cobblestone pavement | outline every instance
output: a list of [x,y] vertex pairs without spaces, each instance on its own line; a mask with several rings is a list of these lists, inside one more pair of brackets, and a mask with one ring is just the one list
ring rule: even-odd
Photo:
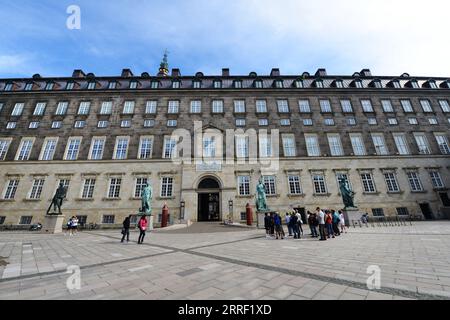
[[[178,232],[157,231],[147,235],[145,244],[140,246],[135,243],[137,232],[131,233],[132,243],[120,244],[120,231],[102,231],[82,232],[74,236],[0,232],[0,299],[192,299],[196,300],[213,299],[331,299],[355,300],[372,299],[450,299],[450,221],[415,223],[411,226],[391,226],[351,228],[348,233],[328,241],[320,242],[307,236],[300,240],[270,240],[265,238],[264,231],[251,229],[229,228],[224,232],[216,232],[225,227],[214,225],[194,225],[190,231]],[[67,266],[78,265],[81,269],[81,290],[68,290],[65,283],[71,274],[66,273]],[[367,290],[367,268],[372,265],[380,266],[381,272],[381,290]]]

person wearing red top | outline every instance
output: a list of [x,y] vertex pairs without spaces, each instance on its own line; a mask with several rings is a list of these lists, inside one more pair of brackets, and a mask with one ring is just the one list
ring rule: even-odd
[[332,217],[331,212],[328,210],[327,209],[325,219],[328,236],[329,239],[331,235],[333,239],[334,237],[335,239],[334,230],[333,232]]
[[143,243],[146,232],[147,226],[148,226],[148,222],[145,216],[142,216],[140,220],[139,219],[138,227],[140,231],[140,234],[138,240],[138,244],[142,244]]

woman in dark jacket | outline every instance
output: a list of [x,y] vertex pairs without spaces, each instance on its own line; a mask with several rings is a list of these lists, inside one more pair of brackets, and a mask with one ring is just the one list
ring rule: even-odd
[[122,234],[123,236],[121,240],[121,243],[123,243],[125,239],[126,236],[127,238],[127,244],[129,241],[129,233],[130,225],[131,215],[127,217],[126,217],[124,221],[123,220],[123,225]]

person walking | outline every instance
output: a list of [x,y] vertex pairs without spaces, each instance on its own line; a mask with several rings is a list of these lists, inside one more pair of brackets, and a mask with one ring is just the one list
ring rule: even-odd
[[340,217],[338,213],[334,210],[332,210],[332,224],[334,233],[336,236],[340,236],[340,232],[339,227]]
[[333,219],[330,211],[328,210],[327,209],[325,219],[327,234],[329,240],[330,236],[333,238],[335,238],[334,232],[333,229],[333,225],[332,223]]
[[269,215],[269,213],[265,213],[264,221],[264,225],[266,232],[266,238],[271,238],[270,230],[271,228],[271,219]]
[[325,241],[327,240],[325,234],[325,214],[318,206],[316,209],[318,220],[319,225],[320,241]]
[[145,237],[148,224],[148,222],[145,216],[142,216],[140,220],[139,219],[138,227],[140,231],[140,234],[138,240],[138,244],[142,244],[144,240]]
[[341,230],[341,234],[345,233],[343,232],[347,233],[347,228],[345,222],[345,218],[344,214],[342,210],[339,210],[339,216],[340,220],[339,223]]
[[124,221],[123,222],[122,235],[121,243],[125,243],[124,242],[126,236],[127,243],[129,242],[129,238],[130,230],[129,232],[130,227],[131,215],[127,217],[126,217]]
[[291,237],[293,236],[293,229],[291,221],[290,223],[291,217],[292,216],[288,213],[286,213],[285,222],[288,228],[288,236]]
[[316,238],[318,237],[317,226],[318,226],[318,222],[317,217],[315,213],[310,213],[309,211],[309,215],[308,222],[311,232],[311,237]]

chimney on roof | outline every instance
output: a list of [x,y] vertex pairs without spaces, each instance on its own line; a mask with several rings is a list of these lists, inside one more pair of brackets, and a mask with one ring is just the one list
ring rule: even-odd
[[222,76],[225,77],[229,77],[230,75],[230,69],[228,68],[223,68],[222,71]]
[[316,77],[322,77],[327,76],[327,72],[325,68],[319,68],[315,74]]
[[370,69],[363,69],[364,70],[361,70],[360,74],[362,75],[360,76],[367,77],[371,77],[372,75]]
[[172,71],[171,76],[174,77],[180,77],[181,75],[180,69],[176,68],[173,68]]
[[72,75],[73,78],[81,78],[85,77],[85,73],[80,69],[77,69],[76,71],[75,69]]
[[270,76],[272,77],[276,77],[280,76],[280,70],[277,68],[273,68],[271,71]]
[[129,77],[133,77],[133,74],[131,70],[129,69],[123,69],[121,75],[121,77],[127,78]]

